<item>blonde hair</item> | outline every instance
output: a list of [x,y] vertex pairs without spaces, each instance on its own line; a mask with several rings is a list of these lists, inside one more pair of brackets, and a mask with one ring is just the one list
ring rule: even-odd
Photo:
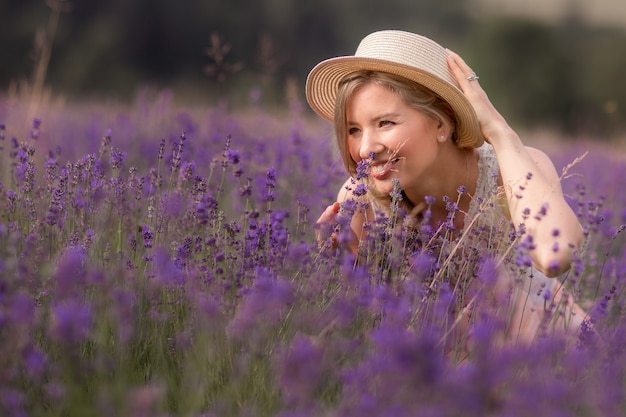
[[456,130],[456,118],[451,106],[447,102],[430,90],[408,79],[388,73],[364,70],[351,73],[339,83],[335,106],[334,123],[335,135],[338,147],[345,166],[350,175],[355,176],[357,163],[352,158],[348,149],[348,133],[346,113],[347,102],[357,90],[370,83],[376,83],[387,88],[401,97],[403,101],[413,108],[448,126],[450,131],[450,138],[454,144],[458,142]]

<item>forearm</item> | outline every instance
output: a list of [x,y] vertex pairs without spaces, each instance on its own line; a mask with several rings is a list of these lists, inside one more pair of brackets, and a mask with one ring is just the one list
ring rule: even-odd
[[551,162],[543,153],[532,152],[524,146],[517,134],[504,124],[499,129],[490,131],[488,139],[494,147],[499,164],[511,218],[516,227],[523,223],[527,236],[531,236],[534,247],[530,254],[536,267],[548,275],[557,275],[568,269],[574,252],[582,240],[582,229],[575,215],[563,197],[558,176]]

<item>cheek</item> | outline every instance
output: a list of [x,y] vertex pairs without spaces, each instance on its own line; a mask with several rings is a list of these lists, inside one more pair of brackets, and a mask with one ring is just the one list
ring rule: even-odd
[[354,161],[357,162],[361,160],[360,156],[359,155],[359,151],[358,147],[354,144],[354,142],[349,141],[348,144],[348,152]]

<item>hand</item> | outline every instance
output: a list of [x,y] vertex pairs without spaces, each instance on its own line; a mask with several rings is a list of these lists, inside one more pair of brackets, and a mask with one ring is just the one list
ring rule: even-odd
[[489,143],[494,135],[503,128],[509,129],[508,125],[506,121],[493,105],[477,80],[468,80],[468,77],[473,76],[474,72],[458,54],[448,49],[448,64],[461,89],[475,110],[484,137]]
[[320,247],[330,240],[330,244],[333,248],[337,246],[337,232],[335,231],[336,217],[339,212],[340,206],[340,202],[336,202],[328,206],[316,222],[316,239]]
[[[340,219],[337,219],[341,206],[339,202],[336,202],[326,208],[316,223],[316,238],[318,243],[321,247],[326,246],[336,248],[340,245],[354,254],[358,254],[359,242],[359,238],[352,228],[351,222],[344,222]],[[338,230],[338,224],[343,223],[340,230]],[[352,219],[342,219],[344,220],[353,220],[354,216]]]

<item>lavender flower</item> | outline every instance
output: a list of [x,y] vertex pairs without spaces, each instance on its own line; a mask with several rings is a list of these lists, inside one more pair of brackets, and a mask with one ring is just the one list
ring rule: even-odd
[[78,247],[70,247],[63,252],[57,268],[53,276],[53,281],[56,285],[56,294],[59,300],[70,298],[80,291],[85,282],[87,274],[85,267],[85,254],[82,248]]
[[301,406],[310,405],[311,401],[314,397],[315,391],[321,388],[325,381],[323,379],[324,372],[323,363],[323,351],[308,338],[298,334],[294,339],[289,347],[285,350],[276,361],[277,372],[281,388],[282,393],[288,406]]
[[22,291],[15,293],[10,299],[3,301],[6,303],[8,315],[12,322],[21,324],[24,328],[28,328],[34,322],[35,316],[35,307],[33,299],[26,293]]
[[65,210],[67,187],[68,179],[66,170],[58,180],[58,186],[51,189],[52,195],[45,221],[50,227],[59,224],[62,228],[63,222],[62,216]]
[[194,161],[186,161],[182,163],[179,174],[179,179],[181,183],[191,183],[194,179],[196,175],[196,165]]
[[38,118],[34,118],[32,128],[30,134],[31,139],[35,140],[39,139],[40,133],[41,124],[42,120]]
[[352,191],[355,196],[359,197],[364,195],[367,194],[368,190],[369,190],[369,186],[363,183],[360,183],[356,185],[353,191]]
[[14,190],[10,189],[6,191],[7,206],[6,206],[8,214],[9,213],[13,213],[16,211],[17,207],[17,203],[18,197]]
[[265,184],[266,188],[265,193],[262,200],[270,202],[275,200],[275,196],[274,190],[276,186],[276,174],[274,168],[271,167],[266,170]]
[[56,172],[58,168],[58,163],[56,159],[52,155],[46,160],[45,167],[45,171],[44,178],[46,179],[48,186],[48,190],[52,190],[52,184],[57,177],[57,173]]
[[[185,275],[181,268],[181,264],[170,258],[167,250],[163,248],[157,247],[153,249],[153,260],[155,281],[159,284],[165,286],[176,286],[184,283]],[[180,252],[177,256],[181,256]]]
[[26,404],[26,400],[25,396],[23,392],[17,389],[9,387],[2,387],[0,390],[0,410],[5,410],[7,415],[16,416],[20,416],[27,415],[24,409]]
[[372,160],[370,159],[363,159],[358,162],[356,168],[356,181],[359,181],[368,177],[369,175],[369,167],[371,166]]
[[402,191],[399,180],[397,178],[393,178],[392,181],[392,191],[390,192],[390,196],[392,200],[392,204],[397,204],[402,201],[403,197],[402,195]]
[[173,172],[180,168],[182,160],[182,152],[186,139],[186,132],[183,131],[180,137],[178,142],[173,144],[173,147],[171,159],[171,163],[170,167],[172,172]]
[[249,293],[241,303],[236,314],[228,327],[229,333],[237,339],[251,337],[254,332],[258,337],[262,335],[262,329],[275,325],[282,319],[293,301],[293,289],[289,282],[272,277],[268,272],[259,268],[256,272],[257,278],[256,283]]
[[27,193],[33,190],[36,170],[33,157],[35,153],[35,147],[23,143],[19,145],[15,156],[16,160],[15,175],[20,183],[20,188]]
[[158,157],[158,160],[162,160],[164,155],[166,143],[165,139],[161,139],[161,141],[159,145]]
[[42,375],[46,366],[47,362],[47,358],[45,353],[41,349],[34,347],[30,347],[25,349],[23,355],[23,359],[27,374],[33,379],[38,380]]
[[142,235],[145,249],[149,249],[152,248],[153,244],[154,234],[147,225],[144,224],[141,228]]
[[237,165],[240,161],[240,153],[238,150],[234,149],[227,149],[225,152],[225,157],[229,164],[233,165]]
[[113,147],[111,151],[110,158],[110,163],[112,168],[115,169],[120,169],[124,163],[125,159],[126,161],[127,154],[125,151],[121,151],[121,150],[115,147]]
[[89,305],[74,299],[70,299],[53,307],[51,317],[50,337],[58,343],[64,343],[72,345],[80,343],[86,340],[90,334],[93,317],[92,309]]

